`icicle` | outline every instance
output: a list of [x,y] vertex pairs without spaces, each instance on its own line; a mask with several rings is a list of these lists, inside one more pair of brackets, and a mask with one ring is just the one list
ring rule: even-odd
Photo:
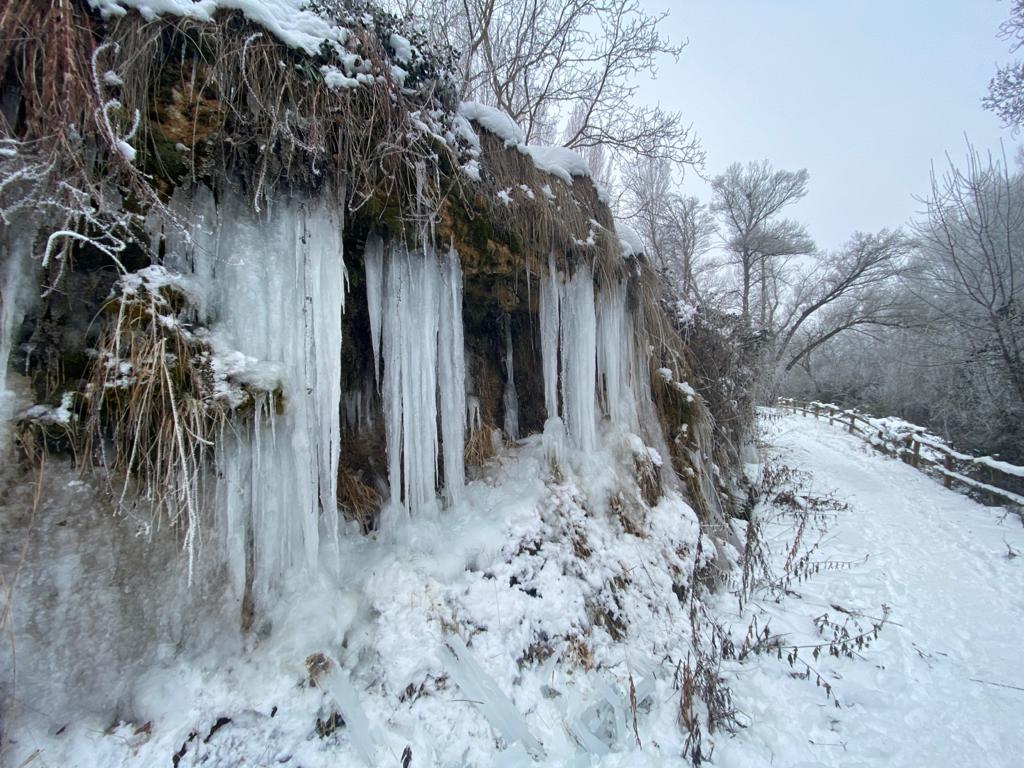
[[609,286],[603,286],[597,306],[597,359],[598,381],[602,384],[606,413],[612,421],[634,433],[639,432],[639,423],[633,365],[632,342],[634,334],[630,315],[626,305],[626,293],[624,284],[620,282]]
[[468,396],[466,405],[468,425],[470,434],[474,434],[482,428],[482,424],[480,402],[478,396]]
[[460,501],[465,482],[464,463],[465,437],[467,412],[466,407],[465,382],[466,376],[464,352],[465,348],[462,314],[462,274],[458,253],[452,247],[444,258],[441,266],[442,280],[442,294],[439,324],[438,354],[439,390],[445,482],[445,495],[450,505]]
[[382,384],[391,500],[381,517],[381,529],[387,536],[409,516],[433,515],[437,512],[438,446],[438,418],[440,414],[444,456],[446,496],[451,504],[460,498],[465,479],[463,458],[466,416],[464,344],[462,318],[462,275],[457,252],[450,250],[441,261],[432,247],[410,253],[402,244],[391,244],[384,272],[384,295],[382,315],[383,376]]
[[[194,200],[196,225],[189,242],[171,243],[175,250],[192,252],[173,256],[184,266],[189,259],[195,276],[203,276],[212,331],[228,347],[261,361],[258,379],[269,395],[257,399],[250,422],[252,433],[227,431],[218,448],[220,507],[224,514],[229,567],[236,592],[245,581],[246,562],[251,560],[253,588],[259,602],[288,576],[318,568],[322,544],[335,547],[337,535],[337,471],[340,451],[342,314],[344,309],[345,271],[338,211],[325,201],[309,206],[278,200],[273,219],[256,217],[241,194],[229,190],[223,195],[215,246],[205,247],[203,230],[213,218],[212,197],[200,190]],[[278,387],[280,399],[268,393]],[[283,414],[274,412],[283,403]]]
[[515,385],[511,325],[511,318],[506,314],[504,318],[506,384],[503,395],[504,415],[504,431],[509,440],[517,440],[519,427],[518,420],[518,398]]
[[330,669],[319,684],[321,688],[327,691],[338,707],[344,720],[349,737],[356,750],[366,765],[375,766],[380,764],[377,752],[377,738],[370,724],[357,692],[350,680],[348,672],[342,670],[341,666],[337,661],[332,659]]
[[549,255],[549,275],[540,281],[539,311],[540,319],[542,363],[546,412],[548,419],[558,417],[558,408],[559,328],[559,285],[554,262],[554,255]]
[[7,447],[7,424],[12,415],[14,396],[6,390],[6,375],[14,340],[14,335],[28,304],[36,298],[33,289],[36,284],[32,278],[36,266],[32,258],[32,249],[36,228],[35,221],[20,219],[9,225],[0,225],[0,253],[4,253],[5,261],[0,278],[0,453]]
[[364,259],[367,299],[370,322],[371,336],[374,363],[375,381],[380,387],[380,363],[382,312],[383,270],[383,253],[384,245],[382,239],[377,234],[370,234],[367,239],[364,254]]
[[597,443],[596,394],[596,320],[592,277],[590,268],[583,264],[563,286],[560,304],[562,381],[562,397],[567,430],[577,448],[585,452],[593,450]]
[[[439,319],[439,272],[435,254],[411,253],[402,245],[392,243],[385,275],[383,334],[384,360],[384,406],[392,508],[396,512],[401,505],[406,514],[428,514],[436,510],[435,495],[437,460],[437,338]],[[382,522],[382,526],[399,522],[389,514]]]
[[472,701],[489,723],[510,743],[520,743],[535,759],[544,756],[543,746],[530,730],[526,721],[510,699],[504,694],[496,682],[480,665],[457,635],[451,634],[446,639],[445,645],[439,649],[438,655],[445,670],[458,686],[466,699]]

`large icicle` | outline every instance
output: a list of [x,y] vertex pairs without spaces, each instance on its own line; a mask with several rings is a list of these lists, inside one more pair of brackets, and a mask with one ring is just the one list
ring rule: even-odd
[[506,380],[503,396],[504,418],[504,430],[509,440],[517,440],[519,436],[518,399],[515,383],[511,326],[511,318],[506,313],[504,320],[505,359]]
[[382,239],[376,234],[370,234],[367,239],[364,254],[364,260],[367,300],[370,322],[371,338],[374,362],[375,381],[380,384],[380,362],[383,301],[383,266],[384,244]]
[[[193,272],[207,281],[205,295],[214,342],[258,361],[249,373],[250,382],[269,391],[279,387],[280,401],[269,395],[256,404],[252,415],[219,440],[219,489],[232,579],[238,595],[249,572],[257,602],[293,574],[316,569],[324,540],[334,548],[337,531],[337,472],[340,448],[341,354],[345,275],[340,214],[324,200],[307,206],[284,199],[276,202],[272,218],[257,217],[239,192],[226,192],[218,212],[208,191],[200,189],[194,197],[192,216],[196,224],[190,237],[168,245],[187,251],[172,256],[178,266],[192,265]],[[219,217],[220,228],[214,233],[210,224]]]
[[441,267],[442,291],[439,324],[438,357],[439,393],[444,467],[445,495],[451,505],[460,500],[465,482],[464,457],[467,412],[465,388],[465,347],[462,314],[462,273],[458,254],[452,247],[443,259]]
[[462,275],[457,252],[451,249],[441,262],[432,246],[411,252],[402,244],[392,243],[385,266],[382,332],[383,362],[383,395],[391,499],[381,518],[381,528],[386,535],[394,532],[404,517],[435,515],[438,509],[436,492],[438,476],[438,403],[444,447],[446,494],[450,502],[458,501],[464,484],[463,456],[466,418],[464,345],[462,322]]
[[36,230],[35,223],[29,220],[19,219],[8,225],[0,224],[0,252],[7,255],[0,274],[0,453],[7,448],[7,428],[14,406],[14,394],[7,391],[6,375],[14,340],[14,335],[27,305],[34,297],[33,288],[35,284],[32,279],[36,265],[32,257],[32,247]]
[[559,284],[553,255],[549,255],[549,275],[540,279],[539,313],[545,402],[547,418],[550,419],[558,416],[559,326]]
[[592,274],[589,266],[581,265],[563,286],[560,304],[561,340],[562,398],[566,427],[576,447],[585,452],[593,450],[597,442],[596,393],[596,321]]
[[597,361],[598,379],[604,394],[605,410],[611,421],[635,433],[639,431],[639,421],[637,409],[637,392],[635,386],[632,347],[634,331],[630,314],[627,308],[625,286],[621,281],[614,284],[602,286],[600,300],[597,304]]

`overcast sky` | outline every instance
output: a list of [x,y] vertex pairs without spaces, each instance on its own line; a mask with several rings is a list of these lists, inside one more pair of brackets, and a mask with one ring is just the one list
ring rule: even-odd
[[[642,99],[681,111],[698,133],[707,152],[707,174],[719,174],[730,162],[767,159],[777,168],[809,169],[809,195],[787,214],[803,222],[821,247],[838,248],[855,229],[871,231],[903,224],[922,206],[912,196],[927,193],[931,163],[944,164],[946,151],[959,158],[965,154],[965,132],[978,148],[998,150],[1001,138],[1012,161],[1018,140],[979,104],[997,63],[1011,59],[1006,42],[997,38],[998,27],[1009,11],[1007,0],[643,0],[649,11],[670,10],[664,30],[676,40],[690,40],[678,63],[664,62],[656,80],[642,85]],[[705,185],[691,177],[686,188],[706,200],[710,196]]]

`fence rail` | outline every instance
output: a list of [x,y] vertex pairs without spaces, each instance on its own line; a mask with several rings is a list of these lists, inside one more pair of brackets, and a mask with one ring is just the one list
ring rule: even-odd
[[[930,434],[922,427],[898,419],[874,417],[852,409],[843,409],[833,404],[779,397],[777,404],[781,408],[818,419],[827,418],[830,425],[840,424],[879,451],[899,459],[924,472],[941,478],[946,487],[963,486],[988,498],[992,503],[1024,506],[1024,468],[986,456],[979,457],[957,451],[939,438]],[[986,475],[988,482],[978,478]]]

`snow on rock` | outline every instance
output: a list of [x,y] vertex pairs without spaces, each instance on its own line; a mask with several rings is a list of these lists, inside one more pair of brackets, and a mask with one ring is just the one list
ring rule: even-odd
[[589,166],[585,160],[575,151],[566,147],[530,145],[520,143],[517,147],[518,151],[530,157],[538,169],[556,176],[567,184],[572,185],[574,177],[590,178],[591,174]]
[[211,20],[218,10],[239,10],[251,21],[261,26],[285,44],[311,55],[317,55],[324,42],[340,47],[348,39],[349,31],[319,14],[307,0],[88,0],[89,4],[106,17],[122,16],[130,10],[135,10],[147,21],[166,15],[184,17],[206,22]]
[[525,143],[525,135],[521,128],[504,112],[496,108],[478,102],[466,101],[459,104],[458,114],[468,120],[474,121],[503,140],[507,146],[516,146]]
[[628,257],[643,255],[646,250],[643,240],[635,229],[624,223],[617,220],[615,222],[615,232],[621,244],[623,255]]

